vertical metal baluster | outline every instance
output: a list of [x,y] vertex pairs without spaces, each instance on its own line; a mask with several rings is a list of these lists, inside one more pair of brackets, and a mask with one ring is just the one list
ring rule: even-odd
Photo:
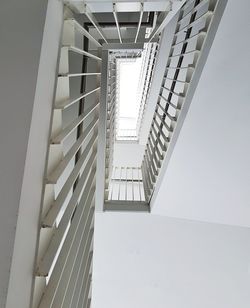
[[118,17],[117,15],[116,4],[113,4],[113,13],[116,24],[118,35],[120,42],[121,44],[122,42],[121,33],[119,25]]
[[118,200],[120,200],[120,191],[121,181],[121,177],[122,167],[120,167],[120,178],[119,183],[118,196]]
[[138,184],[139,192],[139,196],[140,202],[142,198],[141,197],[141,193],[140,180],[139,168],[140,170],[139,166],[137,170],[138,172]]
[[124,175],[125,167],[122,167],[121,178],[121,182],[122,196],[122,200],[124,200],[125,199],[123,194],[125,191],[124,183],[125,185],[124,180]]
[[[118,178],[117,173],[118,173],[120,172],[116,172],[118,171],[118,167],[116,167],[116,170],[115,180],[117,188],[119,191],[119,181],[117,181]],[[117,192],[117,199],[118,197],[118,191]],[[118,182],[118,183],[117,184],[117,182]]]
[[128,183],[127,178],[127,169],[128,169],[126,166],[126,176],[125,189],[125,199],[127,202],[127,181]]
[[137,40],[140,30],[142,20],[143,14],[143,3],[141,3],[140,6],[140,15],[139,19],[138,26],[135,39],[134,42],[135,44],[137,41]]
[[134,187],[133,174],[133,168],[134,170],[133,166],[131,169],[132,181],[132,199],[134,202]]
[[113,180],[115,177],[115,167],[114,167],[112,172],[111,185],[111,193],[110,200],[112,200],[113,194],[114,184],[114,180]]

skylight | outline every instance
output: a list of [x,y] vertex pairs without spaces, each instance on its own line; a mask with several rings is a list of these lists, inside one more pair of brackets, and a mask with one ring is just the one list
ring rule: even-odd
[[120,58],[118,66],[119,80],[118,111],[117,124],[117,138],[126,139],[124,138],[132,139],[136,139],[137,135],[137,130],[136,132],[138,115],[139,115],[140,99],[138,93],[138,88],[140,79],[140,75],[142,62],[142,57],[137,57],[139,58],[121,59]]

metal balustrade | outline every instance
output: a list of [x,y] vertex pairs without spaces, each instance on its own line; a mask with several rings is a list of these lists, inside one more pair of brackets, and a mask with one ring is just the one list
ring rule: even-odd
[[105,197],[108,193],[108,188],[112,173],[113,158],[116,129],[116,109],[117,105],[116,98],[116,86],[117,88],[116,79],[116,61],[114,61],[114,56],[110,55],[109,57],[108,70],[108,87],[107,92],[108,90],[107,97],[107,130],[106,137],[107,141],[106,144],[106,150],[105,171],[106,169],[105,176],[105,188],[106,192]]
[[[142,96],[136,133],[139,133],[153,76],[158,47],[156,38],[177,12],[167,11],[161,23],[157,24],[151,33],[147,33],[149,37],[147,43],[137,44],[142,22],[144,3],[140,2],[140,7],[134,41],[129,49],[129,43],[123,43],[117,50],[114,43],[110,48],[105,34],[87,5],[84,5],[83,11],[96,30],[101,39],[97,39],[72,18],[66,18],[64,22],[62,42],[58,66],[57,86],[52,114],[43,192],[40,236],[38,246],[35,285],[34,307],[44,308],[55,307],[80,307],[85,308],[91,306],[91,295],[94,221],[95,207],[99,201],[101,210],[118,211],[138,211],[149,212],[151,199],[155,190],[156,183],[176,132],[187,100],[191,98],[198,80],[196,76],[200,61],[217,5],[223,0],[190,0],[184,5],[185,1],[178,1],[177,7],[181,8],[172,43],[170,53],[158,96],[141,167],[113,167],[114,144],[116,139],[117,87],[117,59],[143,56],[143,67],[140,78]],[[102,58],[98,52],[91,53],[84,42],[82,49],[71,41],[76,32],[100,48],[103,40]],[[70,71],[70,60],[71,56],[81,57],[83,64],[81,72]],[[82,81],[80,88],[76,96],[71,95],[71,83],[78,78]],[[115,3],[113,10],[119,42],[123,42]],[[135,139],[131,132],[125,132],[127,139]],[[146,51],[142,53],[143,44]],[[96,173],[98,167],[99,180]],[[207,49],[202,64],[207,55]],[[104,129],[98,131],[98,126]],[[97,143],[99,148],[97,157]]]
[[[115,141],[120,140],[121,136],[117,136],[116,129],[116,115],[118,106],[116,97],[117,91],[116,89],[117,85],[117,71],[116,66],[118,61],[122,58],[129,59],[139,55],[142,53],[132,49],[122,51],[118,48],[117,52],[113,50],[107,54],[106,65],[108,71],[107,80],[102,87],[103,93],[103,97],[106,97],[106,105],[107,103],[106,114],[107,118],[106,123],[106,142],[104,143],[100,140],[100,146],[105,146],[105,180],[104,191],[105,189],[104,198],[105,202],[104,209],[107,210],[117,211],[122,210],[131,211],[149,211],[148,203],[145,200],[145,196],[141,172],[140,168],[123,168],[119,169],[121,172],[121,176],[125,171],[127,179],[121,177],[118,182],[116,178],[115,178],[118,171],[117,167],[113,169],[113,159],[114,145]],[[135,139],[134,131],[126,130],[124,133],[124,137],[131,142]]]
[[110,183],[108,200],[125,201],[145,201],[144,189],[143,186],[141,168],[137,167],[114,167]]
[[137,167],[114,167],[111,178],[109,184],[108,197],[105,203],[104,210],[109,211],[124,211],[145,212],[149,212],[149,208],[148,204],[145,199],[145,194],[142,176],[141,168]]
[[119,132],[119,136],[116,137],[117,140],[122,141],[126,140],[127,141],[137,141],[138,139],[138,138],[137,134],[136,129],[121,129],[120,127]]
[[[100,93],[100,66],[101,58],[87,50],[86,43],[83,49],[71,45],[76,32],[82,35],[100,48],[101,44],[85,29],[73,19],[64,19],[62,43],[58,71],[57,86],[54,105],[52,113],[50,139],[48,147],[48,160],[44,184],[44,191],[40,235],[37,260],[34,301],[39,308],[60,307],[86,307],[90,305],[91,300],[89,296],[91,285],[91,274],[93,251],[94,214],[95,200],[96,163]],[[82,56],[83,66],[83,71],[79,73],[70,72],[70,52]],[[74,98],[70,96],[71,79],[80,78],[81,89],[79,89],[80,95]],[[70,45],[66,44],[71,32]],[[88,68],[95,66],[96,72]]]
[[209,0],[196,1],[190,0],[180,9],[179,17],[173,39],[169,57],[162,82],[146,146],[141,168],[145,190],[145,197],[148,202],[151,200],[163,161],[168,153],[169,146],[171,143],[173,135],[184,105],[185,105],[185,100],[191,87],[195,87],[192,81],[208,34],[213,18],[215,9],[219,1]]
[[143,60],[142,69],[140,74],[140,78],[139,85],[140,83],[139,97],[141,97],[139,112],[136,125],[136,134],[138,139],[140,132],[146,107],[147,100],[148,98],[152,80],[155,66],[155,62],[157,57],[158,47],[158,43],[146,43],[148,44],[144,44],[145,50],[145,51],[143,55]]

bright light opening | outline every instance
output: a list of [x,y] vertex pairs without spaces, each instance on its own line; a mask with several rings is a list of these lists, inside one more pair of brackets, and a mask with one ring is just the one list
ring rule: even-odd
[[118,60],[119,86],[118,103],[118,107],[117,138],[124,139],[137,139],[137,122],[139,114],[140,103],[139,92],[138,94],[142,61],[142,57],[137,58]]

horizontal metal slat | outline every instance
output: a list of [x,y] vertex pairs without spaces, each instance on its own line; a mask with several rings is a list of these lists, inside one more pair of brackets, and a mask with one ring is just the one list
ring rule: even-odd
[[84,294],[83,297],[84,298],[80,301],[82,302],[83,299],[83,302],[83,306],[82,306],[83,308],[87,307],[87,303],[89,298],[89,294],[91,286],[92,280],[92,274],[89,274],[88,276],[87,283],[84,289],[85,289],[83,293],[83,289],[81,294]]
[[200,51],[195,49],[195,50],[190,51],[183,53],[176,54],[169,56],[169,59],[172,59],[178,57],[183,57],[187,56],[191,54],[195,54],[199,55]]
[[80,54],[99,61],[102,61],[102,59],[92,54],[81,49],[74,46],[68,45],[63,45],[62,48],[64,50],[72,51],[72,52]]
[[206,32],[205,31],[201,31],[196,34],[192,35],[188,38],[178,42],[172,45],[172,48],[176,48],[175,47],[185,43],[188,43],[194,39],[203,38],[205,38],[206,34]]
[[164,96],[160,95],[158,96],[166,102],[166,103],[172,107],[177,110],[179,109],[178,106],[175,105],[166,99]]
[[51,140],[51,143],[54,144],[60,144],[72,131],[76,129],[78,125],[82,123],[92,112],[96,110],[96,109],[99,105],[99,103],[97,103],[97,104],[85,113],[80,116],[71,123],[65,128],[56,136]]
[[[156,175],[157,177],[158,173],[158,163],[157,159],[154,154],[155,154],[155,152],[153,153],[152,149],[150,145],[150,143],[148,143],[146,147],[150,158],[150,161],[154,175]],[[155,160],[155,165],[154,163]]]
[[100,90],[100,87],[98,87],[88,92],[82,94],[78,97],[71,99],[73,98],[68,99],[58,102],[55,104],[54,109],[65,109],[69,107],[73,104],[86,97]]
[[54,202],[43,220],[43,224],[42,222],[43,227],[52,227],[54,224],[68,194],[78,176],[80,171],[83,166],[84,163],[86,163],[84,170],[81,176],[81,179],[83,174],[87,175],[92,165],[96,155],[96,151],[94,150],[90,156],[89,153],[91,149],[96,141],[97,137],[95,136],[94,135],[83,152],[80,158],[66,181],[59,194],[57,198]]
[[176,117],[171,116],[163,107],[159,102],[157,104],[163,112],[171,121],[176,122],[177,118],[176,120]]
[[164,139],[165,143],[168,143],[170,140],[170,138],[165,135],[162,129],[155,119],[154,118],[153,123],[157,128],[158,130],[157,134],[157,138],[158,138],[158,134]]
[[145,197],[146,203],[148,200],[148,196],[150,195],[150,191],[151,191],[148,185],[147,177],[145,171],[145,165],[144,161],[142,161],[141,170],[142,174],[143,186]]
[[[93,180],[95,177],[95,168],[90,174],[88,178],[86,183],[85,175],[81,177],[75,190],[63,215],[58,227],[55,231],[55,233],[52,238],[50,243],[38,267],[38,271],[37,272],[39,276],[48,276],[63,238],[71,219],[77,204],[78,199],[81,197],[81,193],[86,196],[90,190]],[[93,160],[91,165],[93,165]],[[83,187],[79,186],[82,185]]]
[[72,293],[72,296],[70,302],[66,301],[65,302],[63,307],[67,308],[70,307],[77,307],[77,301],[80,295],[80,291],[84,282],[87,278],[88,273],[89,274],[93,259],[93,251],[88,252],[85,248],[84,254],[82,254],[82,257],[80,261],[80,267],[77,274],[75,275],[76,281],[74,287],[69,291],[70,295],[68,295],[69,297]]
[[[153,154],[153,156],[155,160],[155,162],[158,168],[160,168],[161,165],[160,160],[164,159],[163,158],[163,156],[161,155],[159,150],[157,144],[154,143],[154,138],[153,140],[152,134],[150,134],[148,139],[151,150]],[[156,155],[157,152],[158,158]]]
[[72,19],[67,19],[64,21],[69,22],[76,26],[76,29],[82,34],[95,44],[99,47],[103,47],[102,46],[91,34],[78,23],[75,19],[71,18]]
[[191,65],[189,65],[185,67],[166,67],[166,69],[167,71],[172,69],[175,70],[185,70],[189,69],[193,71],[195,70],[195,67]]
[[[57,262],[53,271],[50,279],[42,298],[39,308],[52,308],[53,303],[56,292],[66,266],[69,260],[72,255],[74,256],[74,251],[77,251],[80,242],[87,236],[86,243],[86,249],[90,249],[92,241],[94,230],[90,229],[91,223],[86,225],[85,217],[88,210],[88,203],[91,206],[94,195],[94,189],[92,189],[88,196],[87,200],[82,208],[78,207],[75,214],[69,231],[67,235],[61,251]],[[82,227],[82,233],[80,233],[80,227]]]
[[[192,7],[188,12],[187,11],[185,15],[181,16],[181,19],[179,19],[179,23],[183,21],[183,20],[189,16],[190,18],[191,16],[191,15],[197,12],[203,7],[207,6],[207,10],[212,10],[212,8],[210,4],[209,6],[209,2],[211,5],[212,0],[202,0],[199,4],[194,7]],[[183,12],[185,11],[184,9]]]
[[164,86],[161,86],[161,88],[179,97],[184,97],[183,94],[184,93],[178,93],[174,91],[173,91],[170,89]]
[[96,127],[98,122],[98,118],[95,118],[84,130],[80,137],[79,137],[65,156],[56,167],[48,176],[47,179],[47,183],[54,184],[56,184],[58,180],[71,160],[79,149],[83,143],[90,134]]
[[147,166],[147,170],[149,174],[150,183],[151,183],[153,189],[153,184],[155,183],[156,179],[155,175],[154,174],[152,166],[149,159],[149,154],[147,149],[145,149],[145,153],[144,158]]
[[178,79],[168,78],[170,77],[165,77],[163,78],[171,81],[178,82],[184,84],[188,84],[188,82],[179,80]]
[[161,121],[161,122],[165,127],[168,131],[168,132],[172,132],[173,130],[173,128],[169,127],[165,121],[165,120],[158,112],[154,113],[156,114]]
[[[174,34],[178,35],[183,31],[193,27],[200,22],[201,22],[202,18],[203,19],[209,18],[208,19],[206,23],[208,22],[208,23],[210,22],[210,18],[213,16],[213,12],[209,11],[207,12],[199,17],[199,18],[187,25],[182,28],[181,28]],[[205,28],[202,29],[205,29],[208,27],[206,25]]]
[[[153,134],[152,136],[154,143],[158,142],[163,152],[166,152],[167,148],[168,147],[164,144],[162,142],[160,138],[160,136],[163,138],[165,143],[168,143],[170,140],[170,138],[165,136],[165,134],[161,131],[159,131],[157,132],[153,124],[152,127],[152,134],[153,132],[155,136],[155,140]],[[163,156],[162,154],[162,158],[163,160]]]
[[92,73],[73,73],[59,74],[58,77],[72,77],[87,76],[97,76],[102,74],[99,72],[94,72]]
[[[153,140],[151,141],[154,146],[155,155],[157,153],[158,158],[159,164],[159,169],[161,166],[162,161],[164,158],[164,152],[166,152],[166,145],[165,148],[160,138],[158,138],[154,139],[153,135],[151,132],[150,140]],[[159,146],[160,146],[163,153],[161,153],[158,147]]]
[[[81,264],[79,263],[81,260],[85,263],[84,266],[86,266],[87,258],[89,254],[90,250],[90,246],[86,244],[87,237],[81,237],[76,253],[73,255],[71,255],[69,262],[67,262],[62,275],[62,279],[60,280],[56,294],[53,303],[54,307],[66,308],[71,307],[70,302],[72,298],[72,293],[75,283],[76,276],[80,269]],[[90,228],[93,223],[94,211],[93,205],[89,210],[85,218],[86,220],[85,224],[87,225],[86,229],[90,231]],[[89,242],[91,243],[92,239],[90,237]]]

